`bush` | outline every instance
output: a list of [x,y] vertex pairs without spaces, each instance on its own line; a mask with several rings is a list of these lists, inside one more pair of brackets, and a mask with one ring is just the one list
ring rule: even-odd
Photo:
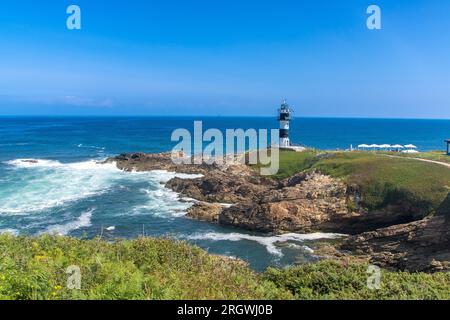
[[428,274],[422,273],[394,272],[382,270],[381,275],[380,290],[370,290],[367,285],[368,273],[368,265],[362,264],[351,264],[347,265],[334,261],[323,261],[318,263],[289,268],[282,270],[271,268],[265,272],[264,279],[275,283],[279,288],[288,290],[298,299],[356,299],[360,300],[375,299],[448,299],[450,290],[450,273],[443,273]]
[[[273,284],[260,281],[259,276],[240,261],[207,254],[204,250],[191,246],[186,243],[172,240],[144,238],[127,241],[123,240],[112,243],[97,240],[81,240],[63,237],[43,236],[37,238],[0,235],[0,299],[253,299],[286,298],[292,297],[287,291],[278,289]],[[81,290],[69,290],[66,285],[68,275],[65,271],[69,265],[78,265],[81,271],[82,286]]]

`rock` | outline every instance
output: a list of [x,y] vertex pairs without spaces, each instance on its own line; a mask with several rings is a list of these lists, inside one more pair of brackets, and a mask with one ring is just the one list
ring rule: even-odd
[[180,193],[185,196],[197,199],[197,200],[210,202],[233,203],[249,200],[254,200],[254,196],[273,187],[276,183],[263,177],[256,177],[254,172],[246,166],[232,166],[223,170],[217,169],[203,172],[204,176],[199,179],[191,179],[187,180],[183,179],[175,178],[167,182],[166,187]]
[[200,220],[205,221],[216,223],[220,214],[224,207],[222,204],[209,203],[205,202],[196,202],[192,207],[188,209],[187,216],[193,218]]
[[308,174],[304,172],[300,172],[302,173],[298,173],[286,179],[281,182],[281,185],[287,187],[291,187],[301,183],[302,182],[308,177]]
[[140,171],[163,170],[182,173],[203,173],[210,170],[212,166],[204,165],[175,164],[171,157],[173,155],[167,151],[167,153],[149,154],[139,152],[137,153],[125,153],[115,157],[107,159],[106,162],[115,162],[118,168],[125,171]]
[[30,163],[34,164],[38,163],[38,161],[33,159],[23,159],[25,160],[21,160],[21,162],[26,163]]
[[219,223],[226,225],[231,225],[248,229],[266,232],[308,232],[319,229],[323,223],[332,221],[342,216],[351,216],[346,206],[346,187],[342,182],[316,172],[306,174],[297,175],[281,183],[282,188],[264,191],[256,195],[254,201],[247,201],[223,210],[219,217]]
[[381,266],[410,271],[424,271],[428,272],[443,271],[450,271],[450,224],[444,215],[436,215],[438,216],[429,217],[422,220],[388,227],[356,235],[345,240],[339,248],[344,250],[348,250],[360,255],[370,256],[371,262]]

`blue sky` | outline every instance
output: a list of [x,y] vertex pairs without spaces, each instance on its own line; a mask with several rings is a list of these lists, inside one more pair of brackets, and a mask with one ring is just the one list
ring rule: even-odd
[[[298,116],[359,117],[450,118],[450,1],[446,0],[315,0],[277,1],[213,0],[116,1],[86,0],[59,1],[12,0],[0,2],[0,115],[246,115],[257,116],[272,115],[283,97],[293,104]],[[366,9],[371,4],[377,4],[382,9],[382,30],[372,31],[366,28]],[[82,14],[82,30],[66,29],[66,7],[71,4],[79,4]]]

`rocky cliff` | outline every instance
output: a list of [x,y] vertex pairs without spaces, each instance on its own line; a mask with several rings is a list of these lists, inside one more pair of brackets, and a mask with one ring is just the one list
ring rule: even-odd
[[354,254],[364,256],[368,256],[371,262],[383,266],[402,270],[435,272],[436,271],[450,270],[450,222],[444,215],[437,215],[413,222],[405,224],[395,225],[369,232],[367,232],[347,238],[338,248],[350,251]]

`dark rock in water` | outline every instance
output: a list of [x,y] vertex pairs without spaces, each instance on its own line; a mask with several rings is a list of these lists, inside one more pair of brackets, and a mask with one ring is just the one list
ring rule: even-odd
[[21,162],[27,163],[31,163],[35,164],[39,162],[37,160],[29,159],[30,160],[26,159],[25,160],[21,160]]
[[219,215],[225,206],[218,204],[203,202],[197,202],[190,208],[188,210],[187,216],[193,218],[204,221],[213,222],[215,223],[219,221],[218,220]]
[[165,186],[188,197],[194,198],[198,200],[212,202],[235,203],[251,199],[257,194],[268,189],[273,186],[273,182],[265,181],[261,179],[257,181],[252,181],[251,176],[235,167],[223,171],[219,170],[208,171],[204,173],[204,177],[197,179],[183,179],[175,178],[169,181]]
[[[197,165],[193,164],[192,158],[187,158],[182,154],[174,155],[170,152],[154,154],[148,154],[140,152],[136,153],[125,153],[115,157],[107,159],[106,162],[115,162],[118,168],[125,171],[140,171],[163,170],[174,172],[183,173],[201,174],[206,173],[217,168],[217,164],[205,164]],[[177,160],[182,159],[190,164],[177,164],[172,158],[173,155]]]

